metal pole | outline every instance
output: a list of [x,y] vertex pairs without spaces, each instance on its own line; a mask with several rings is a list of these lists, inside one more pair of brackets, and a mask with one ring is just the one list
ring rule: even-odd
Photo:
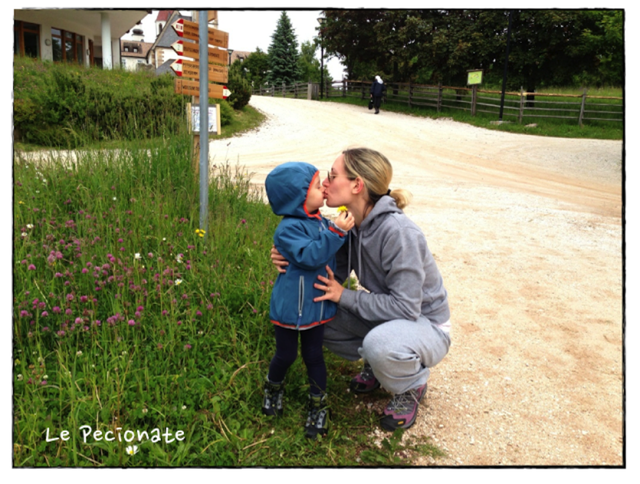
[[321,32],[321,73],[320,94],[320,98],[323,99],[323,91],[324,83],[323,78],[324,80],[324,57],[323,42],[322,29]]
[[207,237],[208,197],[208,150],[209,146],[208,139],[208,23],[207,25],[208,14],[208,10],[201,10],[199,14],[199,90],[200,122],[200,195],[199,199],[200,203],[200,229],[205,231],[205,242]]
[[499,115],[499,120],[502,121],[505,95],[507,75],[508,64],[508,60],[510,47],[510,41],[512,21],[512,15],[513,11],[511,9],[509,12],[509,17],[507,35],[507,42],[505,59],[503,75],[503,79],[502,88],[500,108]]

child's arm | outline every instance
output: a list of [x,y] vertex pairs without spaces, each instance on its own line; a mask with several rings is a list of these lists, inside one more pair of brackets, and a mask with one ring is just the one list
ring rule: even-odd
[[274,236],[274,242],[277,249],[288,261],[306,270],[312,270],[324,267],[328,260],[333,257],[339,248],[343,245],[345,238],[342,231],[324,230],[319,233],[319,238],[311,239],[300,225],[294,223],[288,224],[281,223]]

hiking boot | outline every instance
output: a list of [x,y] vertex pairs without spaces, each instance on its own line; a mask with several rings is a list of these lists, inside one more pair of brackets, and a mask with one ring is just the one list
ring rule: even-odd
[[355,377],[351,380],[350,385],[351,390],[357,393],[369,393],[380,387],[380,383],[375,377],[372,369],[369,363],[365,362],[364,366],[361,372]]
[[270,382],[267,377],[264,386],[264,396],[262,408],[263,414],[270,416],[281,416],[283,413],[283,407],[284,383],[282,382],[278,384]]
[[426,382],[424,385],[401,394],[395,395],[386,407],[380,422],[383,429],[393,431],[398,428],[402,428],[406,429],[411,427],[414,423],[417,416],[419,403],[426,393],[427,387]]
[[318,434],[322,435],[326,435],[328,431],[329,419],[329,409],[326,403],[326,393],[321,396],[311,395],[309,395],[308,416],[305,426],[305,436],[311,439],[315,439]]

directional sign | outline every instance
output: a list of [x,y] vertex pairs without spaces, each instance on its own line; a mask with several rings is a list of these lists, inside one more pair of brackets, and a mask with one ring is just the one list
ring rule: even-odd
[[[199,46],[197,43],[179,40],[174,43],[171,46],[177,54],[197,60],[199,60]],[[208,47],[208,59],[211,63],[228,66],[229,56],[227,51],[212,47]]]
[[[199,87],[199,82],[180,79],[175,79],[174,90],[175,94],[180,94],[196,96],[200,96]],[[215,84],[208,84],[208,97],[218,99],[226,99],[231,93],[226,86]]]
[[[177,35],[186,39],[197,41],[199,41],[199,25],[198,23],[182,19],[180,19],[172,24],[172,26]],[[224,48],[228,48],[229,34],[220,30],[208,28],[208,44],[211,45]]]
[[[180,59],[177,59],[171,66],[177,76],[190,79],[199,80],[200,75],[199,64],[198,62]],[[224,83],[228,82],[228,69],[226,66],[214,65],[208,64],[208,81],[215,82]]]

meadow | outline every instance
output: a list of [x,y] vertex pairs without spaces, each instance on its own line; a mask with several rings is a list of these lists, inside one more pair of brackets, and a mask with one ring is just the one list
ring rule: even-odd
[[268,256],[278,219],[249,184],[250,176],[241,166],[217,165],[212,174],[209,190],[208,228],[199,231],[199,183],[191,168],[191,138],[187,135],[155,140],[137,148],[133,142],[123,149],[77,151],[74,163],[53,151],[47,161],[34,161],[34,152],[15,151],[13,171],[13,467],[270,467],[404,465],[399,453],[443,454],[426,441],[401,441],[402,431],[390,434],[378,445],[369,437],[378,420],[366,403],[389,398],[381,391],[360,399],[346,391],[350,379],[359,365],[339,360],[326,352],[333,423],[328,437],[310,442],[303,434],[308,384],[300,357],[287,374],[286,414],[277,420],[261,415],[262,386],[274,348],[273,328],[268,318],[270,293],[277,274]]

